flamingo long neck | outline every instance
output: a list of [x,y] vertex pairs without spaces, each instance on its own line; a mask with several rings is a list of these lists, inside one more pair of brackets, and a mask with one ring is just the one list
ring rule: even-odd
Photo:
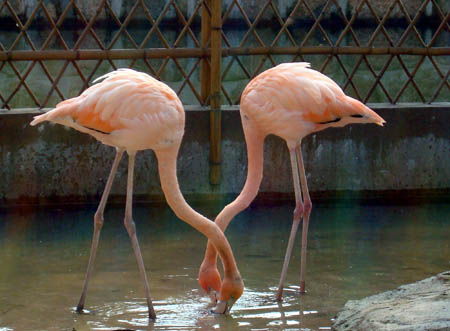
[[241,192],[235,200],[226,206],[218,216],[217,216],[215,221],[218,226],[224,231],[233,218],[239,213],[248,207],[250,203],[254,200],[258,192],[262,180],[263,172],[263,150],[264,138],[256,135],[246,133],[246,139],[248,163],[248,171],[246,181]]
[[178,182],[176,170],[178,146],[168,149],[155,151],[158,161],[158,166],[162,189],[165,195],[168,204],[179,218],[189,224],[208,238],[214,245],[218,251],[223,261],[225,274],[233,275],[238,273],[236,263],[230,246],[223,233],[216,224],[198,213],[189,206],[185,200],[180,190]]
[[[249,206],[249,204],[253,201],[257,194],[262,180],[263,172],[263,156],[264,136],[258,134],[252,130],[248,129],[244,125],[245,138],[247,146],[248,168],[247,178],[243,189],[237,198],[223,209],[216,218],[215,223],[224,231],[235,216]],[[215,263],[217,256],[216,252],[212,246],[209,243],[205,256],[205,260],[209,261],[210,264]]]

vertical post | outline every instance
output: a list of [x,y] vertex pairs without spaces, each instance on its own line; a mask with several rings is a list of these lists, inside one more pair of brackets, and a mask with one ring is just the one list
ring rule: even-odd
[[[210,80],[211,76],[211,70],[209,61],[207,57],[203,57],[201,64],[201,75],[200,79],[201,89],[201,100],[202,106],[207,105],[210,94],[211,82]],[[211,16],[208,3],[211,0],[204,0],[202,4],[201,25],[201,48],[206,49],[209,45],[211,34]]]
[[221,94],[221,61],[222,53],[221,46],[222,40],[221,36],[222,30],[222,20],[221,13],[222,11],[221,0],[209,0],[211,11],[211,55],[210,90],[210,183],[214,185],[220,184],[221,174]]

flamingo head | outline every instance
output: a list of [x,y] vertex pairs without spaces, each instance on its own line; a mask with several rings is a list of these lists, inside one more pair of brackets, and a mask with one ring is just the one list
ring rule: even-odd
[[238,274],[233,277],[225,277],[223,281],[218,301],[216,307],[211,312],[216,313],[224,314],[230,311],[235,302],[239,299],[242,294],[244,289],[244,285],[241,276]]
[[217,301],[217,293],[219,293],[221,288],[221,277],[216,265],[206,266],[204,262],[200,268],[198,278],[198,282],[200,285],[209,296],[214,303]]
[[347,110],[350,116],[346,118],[348,123],[373,123],[382,126],[387,122],[374,111],[365,105],[361,102],[348,96],[344,96],[342,100],[344,100],[345,104],[348,106]]

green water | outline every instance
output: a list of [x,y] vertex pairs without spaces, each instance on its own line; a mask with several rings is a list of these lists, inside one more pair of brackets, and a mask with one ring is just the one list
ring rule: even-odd
[[[349,206],[322,204],[313,206],[310,225],[306,295],[297,294],[300,262],[300,240],[297,241],[288,275],[284,302],[279,304],[274,299],[291,224],[293,203],[264,204],[259,202],[238,216],[226,231],[245,283],[245,291],[228,316],[209,314],[208,300],[197,283],[196,278],[206,242],[204,237],[182,222],[164,205],[135,205],[134,214],[143,255],[149,278],[152,297],[158,317],[156,322],[149,325],[143,288],[128,236],[122,224],[123,212],[122,207],[108,207],[106,214],[97,259],[85,306],[92,313],[83,315],[75,314],[74,308],[78,301],[88,260],[95,207],[85,206],[35,211],[12,210],[0,213],[0,330],[114,330],[121,329],[144,330],[215,330],[267,330],[330,329],[333,318],[347,300],[356,299],[395,288],[401,284],[413,282],[450,269],[450,206],[443,204],[426,204],[415,206]],[[204,204],[194,204],[196,210],[212,218],[222,206]]]

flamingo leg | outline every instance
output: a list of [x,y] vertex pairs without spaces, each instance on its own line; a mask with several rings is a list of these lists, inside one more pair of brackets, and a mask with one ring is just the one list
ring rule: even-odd
[[129,156],[127,190],[125,213],[124,224],[130,237],[139,268],[144,284],[145,289],[148,308],[149,316],[150,319],[155,320],[156,318],[156,314],[154,310],[150,294],[149,286],[141,252],[136,234],[136,227],[132,217],[132,201],[133,189],[134,173],[135,153],[128,152]]
[[124,150],[120,149],[117,149],[116,155],[113,163],[112,168],[107,181],[105,189],[102,195],[101,200],[98,207],[94,217],[94,229],[93,238],[91,246],[90,256],[89,260],[82,293],[78,304],[76,310],[79,314],[83,311],[89,280],[92,273],[100,236],[100,232],[103,225],[104,219],[103,217],[106,204],[111,188],[118,166],[123,155]]
[[301,149],[300,143],[296,148],[298,167],[300,174],[300,179],[302,190],[304,207],[303,216],[302,238],[301,257],[300,282],[300,293],[305,293],[305,282],[306,264],[307,242],[309,220],[312,207],[312,203],[310,197],[307,182],[304,165]]
[[291,164],[295,195],[296,202],[296,206],[293,217],[293,222],[290,235],[286,252],[278,289],[277,294],[277,300],[280,301],[282,300],[282,294],[285,281],[290,260],[295,238],[300,220],[303,214],[303,204],[301,194],[297,158],[295,148],[289,148]]

